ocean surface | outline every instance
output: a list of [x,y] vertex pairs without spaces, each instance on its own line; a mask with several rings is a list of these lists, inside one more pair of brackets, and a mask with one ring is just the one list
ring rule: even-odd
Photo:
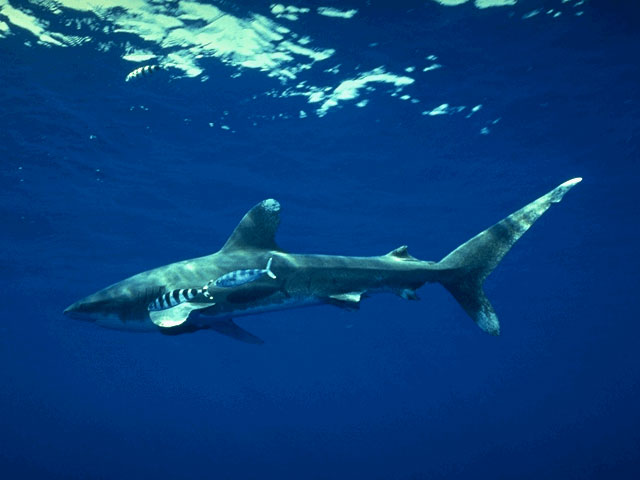
[[[0,292],[0,476],[7,479],[195,479],[480,479],[640,479],[640,361],[639,282],[640,32],[636,2],[583,0],[474,0],[270,2],[217,0],[37,0],[0,0]],[[378,256],[406,243],[416,258],[436,261],[480,231],[568,179],[585,178],[529,230],[484,285],[503,325],[499,338],[482,333],[441,285],[425,285],[416,303],[391,295],[373,295],[354,313],[328,305],[242,317],[237,323],[264,340],[264,346],[248,345],[207,330],[176,336],[105,329],[61,314],[70,303],[138,272],[218,250],[247,210],[265,198],[275,198],[283,205],[277,243],[290,252]],[[147,74],[131,73],[147,64],[159,67]]]

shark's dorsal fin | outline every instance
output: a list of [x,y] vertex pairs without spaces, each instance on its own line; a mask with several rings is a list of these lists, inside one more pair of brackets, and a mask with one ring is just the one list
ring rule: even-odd
[[404,245],[393,250],[387,254],[385,256],[389,256],[404,260],[417,260],[417,259],[408,253],[408,246]]
[[280,222],[280,203],[273,199],[267,199],[254,206],[242,219],[221,250],[227,252],[240,249],[280,250],[275,241],[275,234]]

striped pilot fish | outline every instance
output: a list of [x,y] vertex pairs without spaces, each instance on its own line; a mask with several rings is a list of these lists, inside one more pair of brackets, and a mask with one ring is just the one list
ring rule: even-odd
[[212,297],[208,291],[208,285],[198,289],[193,288],[189,289],[177,289],[166,293],[158,297],[147,306],[148,311],[159,311],[171,308],[183,303],[191,301],[201,294],[204,294],[205,298],[211,301]]
[[247,269],[232,271],[222,276],[215,280],[214,285],[218,287],[234,287],[258,280],[262,275],[267,274],[270,278],[275,279],[276,275],[271,271],[272,257],[270,257],[265,269]]
[[136,78],[150,74],[162,68],[158,65],[147,65],[135,69],[126,76],[125,81],[128,82]]

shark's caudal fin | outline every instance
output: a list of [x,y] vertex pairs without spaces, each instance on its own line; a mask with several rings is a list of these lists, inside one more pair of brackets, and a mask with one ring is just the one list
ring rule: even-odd
[[565,182],[550,192],[527,205],[486,230],[480,233],[453,251],[438,263],[447,271],[441,282],[452,294],[471,318],[475,321],[482,330],[493,335],[500,335],[500,325],[496,315],[482,288],[483,282],[513,245],[552,204],[560,202],[566,192],[583,179],[575,178]]

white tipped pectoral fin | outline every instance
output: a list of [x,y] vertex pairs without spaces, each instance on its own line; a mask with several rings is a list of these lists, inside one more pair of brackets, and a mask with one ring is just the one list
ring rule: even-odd
[[561,201],[565,193],[567,192],[576,185],[582,181],[582,177],[576,177],[565,182],[560,185],[553,190],[548,194],[551,203],[557,203]]
[[149,315],[152,322],[159,327],[164,328],[169,328],[181,325],[188,319],[189,315],[192,311],[202,309],[214,305],[214,303],[199,303],[185,302],[168,309],[155,311],[150,311]]

